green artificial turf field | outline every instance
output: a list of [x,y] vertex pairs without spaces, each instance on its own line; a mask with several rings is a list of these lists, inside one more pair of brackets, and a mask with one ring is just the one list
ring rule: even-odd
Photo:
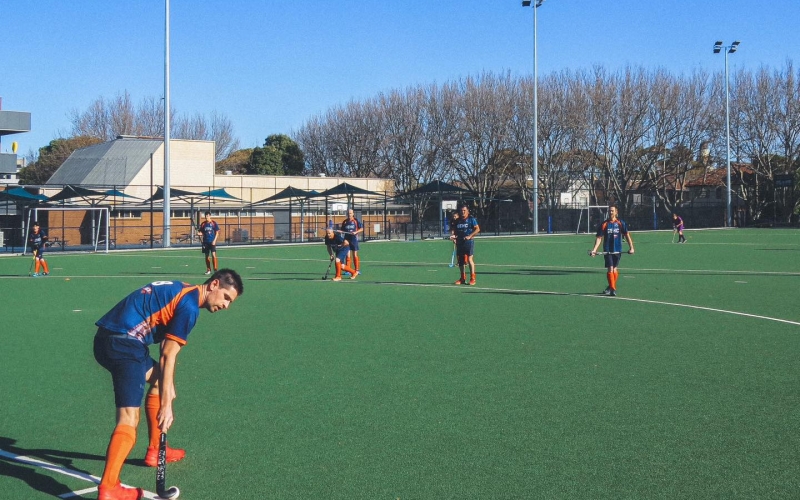
[[[634,233],[636,254],[622,256],[617,298],[600,296],[606,284],[602,257],[587,257],[595,237],[570,235],[476,239],[477,286],[454,286],[459,271],[448,267],[453,246],[448,241],[366,242],[361,249],[362,277],[337,283],[321,280],[328,263],[323,244],[219,249],[220,265],[238,270],[245,279],[245,294],[227,311],[202,315],[178,361],[176,416],[169,443],[187,449],[187,459],[167,467],[167,484],[180,486],[182,499],[341,499],[560,498],[569,499],[734,498],[796,498],[800,487],[796,468],[800,443],[800,311],[796,305],[800,270],[800,232],[793,230],[687,230],[688,244],[671,244],[671,232]],[[78,254],[50,253],[50,277],[28,278],[30,257],[1,257],[3,370],[0,379],[0,498],[97,498],[91,476],[100,476],[115,415],[110,377],[92,358],[93,323],[127,293],[153,280],[179,279],[200,284],[205,269],[199,249]],[[154,491],[155,470],[142,466],[147,431],[142,421],[137,445],[122,472],[122,482]],[[24,462],[21,456],[55,464],[59,470]]]

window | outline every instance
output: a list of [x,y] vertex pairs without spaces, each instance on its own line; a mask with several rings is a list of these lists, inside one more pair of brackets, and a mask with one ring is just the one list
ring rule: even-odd
[[141,211],[131,210],[117,210],[112,212],[112,217],[116,219],[141,219]]

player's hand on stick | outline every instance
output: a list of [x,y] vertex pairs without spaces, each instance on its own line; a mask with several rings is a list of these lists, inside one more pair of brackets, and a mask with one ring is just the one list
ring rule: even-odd
[[595,257],[597,254],[596,250],[590,250],[589,252],[588,250],[588,255],[592,257]]
[[174,421],[174,417],[172,409],[172,404],[166,406],[162,406],[158,413],[158,421],[159,427],[162,432],[167,432],[171,426]]
[[633,248],[632,248],[626,253],[630,254],[634,254],[635,253]]

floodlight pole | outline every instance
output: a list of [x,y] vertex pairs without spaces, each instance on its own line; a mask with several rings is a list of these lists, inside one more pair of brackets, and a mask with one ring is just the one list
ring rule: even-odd
[[169,33],[170,21],[170,4],[169,0],[165,0],[166,9],[165,16],[165,58],[164,91],[165,95],[164,102],[164,184],[163,226],[162,243],[164,248],[170,248],[171,238],[170,175],[170,37]]
[[[537,28],[538,19],[537,14],[537,9],[542,5],[545,0],[535,0],[533,7],[533,130],[532,175],[533,184],[532,188],[533,216],[533,234],[538,234],[538,88]],[[531,6],[532,0],[522,0],[522,6],[525,7]]]
[[730,147],[730,128],[729,105],[729,81],[728,54],[735,53],[740,42],[735,40],[731,45],[724,46],[722,41],[717,41],[714,46],[713,53],[718,53],[725,48],[725,102],[726,124],[726,150],[727,164],[726,181],[727,185],[726,212],[726,227],[732,227],[732,213],[731,202],[732,195],[731,172]]

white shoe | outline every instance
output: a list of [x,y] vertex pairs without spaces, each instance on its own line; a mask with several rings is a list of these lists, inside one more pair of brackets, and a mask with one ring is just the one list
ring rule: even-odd
[[211,273],[211,272],[212,271],[208,270],[203,274],[208,275],[212,274]]

